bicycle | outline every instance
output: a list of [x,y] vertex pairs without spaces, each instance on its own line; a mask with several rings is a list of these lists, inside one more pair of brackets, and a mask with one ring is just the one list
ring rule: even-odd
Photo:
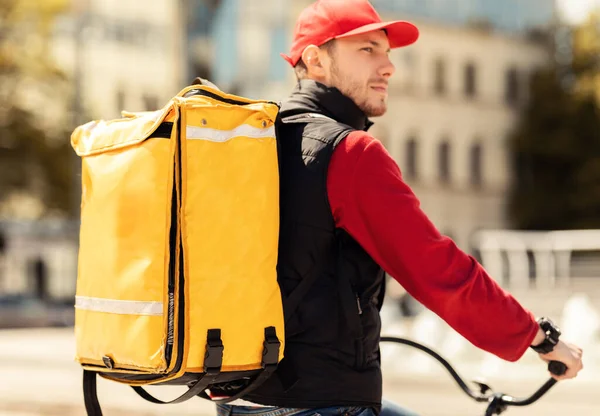
[[[489,403],[484,416],[490,416],[499,415],[505,412],[509,406],[527,406],[533,404],[551,389],[558,381],[552,378],[547,381],[536,391],[531,396],[524,398],[516,398],[507,394],[494,392],[490,386],[482,382],[472,381],[479,387],[479,391],[472,390],[451,365],[440,355],[431,349],[423,345],[413,341],[398,337],[384,336],[380,341],[406,345],[421,350],[439,361],[450,374],[462,390],[471,398],[477,402]],[[566,372],[567,368],[565,364],[555,361],[551,361],[548,365],[548,369],[552,374],[560,376]]]

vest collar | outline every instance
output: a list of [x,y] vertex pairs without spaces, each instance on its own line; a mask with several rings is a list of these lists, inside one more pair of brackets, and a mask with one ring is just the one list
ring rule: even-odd
[[362,130],[367,131],[374,123],[369,120],[361,109],[348,97],[344,95],[335,87],[329,87],[313,80],[305,79],[298,82],[290,97],[282,106],[281,111],[283,115],[292,115],[309,112],[316,112],[331,117],[337,121],[348,125],[358,130]]

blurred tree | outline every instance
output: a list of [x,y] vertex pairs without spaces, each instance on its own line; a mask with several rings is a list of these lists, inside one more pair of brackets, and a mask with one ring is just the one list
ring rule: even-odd
[[42,215],[53,212],[66,213],[70,207],[70,178],[72,174],[69,162],[70,153],[69,134],[72,127],[68,121],[69,83],[51,60],[51,39],[56,17],[68,7],[70,0],[0,0],[0,215],[27,216],[26,209],[10,208],[9,202],[16,195],[27,195],[44,208],[36,212]]
[[582,24],[574,29],[573,34],[573,70],[577,78],[575,85],[575,92],[578,94],[588,95],[590,94],[594,95],[598,103],[600,103],[600,11],[596,11],[591,13],[586,21]]
[[574,48],[572,60],[567,68],[554,65],[539,71],[533,76],[530,86],[530,100],[522,115],[519,125],[509,141],[515,169],[515,178],[509,197],[509,214],[517,228],[545,230],[555,229],[600,228],[600,113],[595,88],[591,88],[589,80],[598,79],[599,69],[597,63],[598,54],[594,58],[589,50]]

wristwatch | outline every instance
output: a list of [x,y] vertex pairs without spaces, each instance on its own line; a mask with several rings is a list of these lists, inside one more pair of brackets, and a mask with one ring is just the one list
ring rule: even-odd
[[535,351],[540,354],[547,354],[551,352],[558,343],[561,332],[559,328],[548,318],[544,317],[537,320],[540,327],[545,334],[545,339],[541,344],[534,346],[532,344],[531,348]]

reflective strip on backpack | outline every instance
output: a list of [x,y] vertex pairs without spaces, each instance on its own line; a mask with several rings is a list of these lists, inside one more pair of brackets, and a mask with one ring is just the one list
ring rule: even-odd
[[163,316],[163,302],[157,302],[135,301],[97,298],[82,296],[76,296],[75,308],[90,311],[110,313],[130,315],[138,315],[159,316]]
[[215,142],[225,142],[239,136],[259,139],[262,138],[275,138],[275,130],[274,126],[263,128],[259,128],[246,124],[242,124],[231,130],[222,130],[193,126],[186,126],[186,135],[188,139],[199,140],[205,140]]

